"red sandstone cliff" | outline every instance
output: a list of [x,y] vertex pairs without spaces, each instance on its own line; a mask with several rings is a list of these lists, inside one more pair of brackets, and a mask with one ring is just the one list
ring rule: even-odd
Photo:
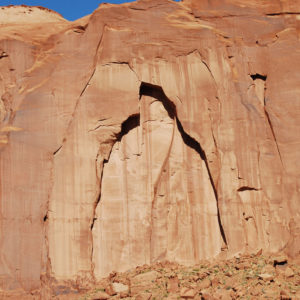
[[82,286],[99,279],[113,270],[123,271],[135,266],[165,260],[188,264],[215,257],[231,257],[237,253],[268,252],[283,252],[296,258],[300,250],[300,149],[300,1],[290,0],[237,0],[211,1],[185,0],[179,3],[168,0],[140,0],[129,4],[117,5],[102,4],[93,14],[75,22],[68,22],[56,13],[38,8],[22,7],[0,8],[0,231],[0,287],[4,290],[23,289],[27,291],[71,283]]

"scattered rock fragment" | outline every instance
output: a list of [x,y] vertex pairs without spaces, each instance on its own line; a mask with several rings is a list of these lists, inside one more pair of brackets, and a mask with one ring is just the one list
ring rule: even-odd
[[294,271],[289,267],[287,267],[284,273],[285,277],[288,278],[295,276],[294,275]]
[[262,269],[262,273],[273,274],[275,270],[273,266],[271,265],[267,265]]
[[113,284],[112,282],[112,287],[115,293],[120,294],[120,297],[123,298],[127,297],[129,294],[129,288],[128,286],[118,282],[114,282]]
[[259,278],[265,281],[270,281],[274,279],[274,276],[270,274],[266,273],[262,274],[261,275],[260,273]]
[[97,293],[92,296],[92,300],[105,300],[110,298],[110,295],[104,292],[100,291],[97,292]]
[[170,293],[174,293],[178,292],[179,288],[179,281],[177,277],[176,275],[176,277],[172,277],[168,279],[167,287],[167,291]]
[[283,300],[291,300],[291,298],[288,292],[284,291],[283,289],[280,293],[280,299]]
[[[273,265],[273,258],[252,256],[246,257],[242,256],[238,259],[229,260],[224,262],[220,261],[217,266],[213,263],[197,268],[186,267],[177,265],[176,267],[161,263],[155,264],[146,268],[140,266],[134,270],[108,277],[97,284],[105,289],[106,293],[101,293],[97,294],[89,293],[94,296],[86,299],[101,299],[100,296],[104,299],[147,300],[167,300],[190,299],[199,300],[203,299],[214,300],[247,299],[300,299],[300,289],[297,287],[300,285],[299,266],[294,263]],[[231,277],[225,276],[229,271],[233,272]],[[235,270],[236,265],[239,265],[239,270]],[[200,280],[201,273],[205,277]]]
[[164,299],[168,300],[178,300],[179,297],[178,294],[172,294],[172,293],[168,295],[167,298]]
[[129,291],[129,287],[126,285],[125,285],[121,283],[116,282],[112,283],[113,288],[116,293],[127,292]]
[[231,294],[232,293],[228,290],[222,289],[218,289],[214,296],[218,299],[223,300],[230,300],[232,299]]
[[251,295],[255,296],[259,296],[261,294],[261,290],[262,290],[261,286],[256,286],[252,288],[250,292]]
[[150,300],[150,299],[152,295],[151,293],[146,293],[146,292],[144,293],[139,293],[135,298],[135,300]]
[[224,274],[228,277],[230,277],[234,274],[230,271],[229,271]]
[[209,288],[211,285],[211,280],[207,278],[205,279],[198,284],[198,287],[200,290]]
[[215,300],[216,298],[212,296],[211,291],[207,290],[203,290],[202,292],[201,290],[201,299],[204,300]]
[[185,299],[190,299],[194,298],[197,292],[196,291],[196,290],[190,288],[184,287],[182,288],[181,288],[180,292],[180,296]]
[[150,288],[156,287],[155,281],[156,281],[159,276],[159,273],[155,271],[151,271],[137,275],[131,279],[131,294],[132,296],[137,295],[142,292]]
[[113,296],[117,294],[117,293],[114,289],[113,285],[112,284],[108,284],[105,289],[105,291],[108,295]]
[[211,281],[211,285],[214,287],[217,287],[218,286],[220,282],[218,277],[214,277]]

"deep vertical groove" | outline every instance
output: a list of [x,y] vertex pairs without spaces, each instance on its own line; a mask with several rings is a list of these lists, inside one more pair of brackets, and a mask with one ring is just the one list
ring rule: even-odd
[[152,264],[152,239],[153,221],[153,213],[154,209],[155,201],[157,198],[157,194],[160,181],[162,174],[165,169],[171,152],[174,139],[175,131],[175,119],[173,119],[174,121],[172,135],[171,142],[166,156],[163,163],[158,177],[154,185],[154,193],[151,206],[151,213],[150,211],[151,217],[150,236],[150,261]]
[[46,205],[46,211],[43,218],[43,223],[44,243],[45,247],[46,263],[46,269],[45,269],[48,279],[51,278],[52,268],[50,254],[49,241],[48,237],[50,216],[49,215],[50,210],[49,210],[54,184],[54,166],[55,152],[51,158],[50,181],[49,186]]
[[272,134],[273,139],[276,145],[277,151],[282,165],[283,167],[283,163],[281,155],[277,141],[277,140],[274,130],[269,114],[266,108],[266,105],[264,108],[265,115],[269,126]]
[[185,144],[190,147],[194,149],[197,153],[198,152],[201,158],[204,162],[208,173],[210,182],[213,189],[214,194],[217,204],[217,214],[218,222],[222,238],[225,244],[226,245],[227,245],[227,241],[224,229],[221,220],[219,208],[219,200],[216,186],[215,185],[210,169],[205,151],[203,149],[199,143],[185,132],[181,123],[177,117],[176,119],[177,125],[180,133]]
[[[166,110],[170,118],[174,120],[173,131],[176,125],[183,141],[187,146],[195,150],[199,154],[200,158],[204,161],[216,201],[217,211],[217,216],[220,233],[224,243],[227,247],[227,242],[220,215],[219,208],[219,200],[217,191],[209,165],[205,151],[195,139],[186,133],[177,115],[176,107],[173,102],[168,99],[161,87],[142,82],[140,88],[140,100],[142,96],[149,96],[154,98],[161,102]],[[131,116],[125,121],[122,124],[119,134],[116,134],[114,140],[112,140],[111,151],[115,142],[120,142],[124,135],[128,134],[128,132],[140,125],[140,114],[136,114]],[[102,198],[102,187],[105,164],[109,162],[109,156],[103,162],[101,173],[99,177],[99,193],[95,202],[93,216],[91,224],[91,231],[92,231],[96,220],[95,216],[97,208]],[[154,203],[157,192],[160,178],[154,184],[154,193],[152,201],[151,222],[153,217],[152,214]],[[152,234],[150,231],[150,255],[152,258]],[[163,164],[161,171],[163,171],[167,162],[167,157]],[[94,248],[92,243],[91,261],[92,261]],[[173,141],[173,137],[172,140],[169,151],[171,151]],[[96,159],[96,166],[98,159],[99,153]]]
[[64,135],[65,136],[63,139],[62,145],[66,142],[66,138],[69,131],[74,121],[74,118],[81,98],[85,92],[91,81],[96,71],[96,67],[98,58],[98,52],[101,46],[106,28],[106,24],[104,24],[100,38],[98,44],[97,44],[95,53],[93,61],[93,70],[88,78],[77,99],[75,103],[73,111],[70,119],[66,127],[66,131]]
[[213,190],[216,201],[217,207],[217,217],[221,235],[224,243],[227,247],[227,241],[224,229],[222,223],[220,215],[219,202],[218,192],[213,179],[209,165],[206,154],[204,150],[201,146],[200,143],[193,138],[185,132],[183,126],[178,118],[175,104],[169,99],[168,99],[163,90],[161,86],[153,85],[148,83],[142,82],[140,88],[140,99],[143,95],[150,96],[162,102],[163,105],[171,118],[176,120],[176,123],[179,131],[185,144],[195,150],[199,154],[201,158],[204,162],[208,173],[210,182]]
[[[106,159],[103,159],[101,172],[98,176],[99,184],[99,188],[95,203],[94,202],[92,221],[90,227],[91,233],[93,229],[94,227],[96,219],[97,221],[96,215],[96,211],[99,204],[101,200],[102,192],[102,185],[103,177],[105,166],[109,161],[112,149],[115,143],[121,141],[122,137],[128,133],[131,130],[139,126],[140,122],[140,116],[139,114],[135,114],[133,115],[128,117],[121,125],[121,131],[116,135],[114,140],[111,141],[112,145],[109,153]],[[91,234],[92,242],[91,257],[92,275],[94,275],[93,256],[94,251],[93,238],[93,234]],[[97,166],[100,153],[98,152],[95,160],[96,168],[96,174],[98,173],[97,170],[98,170]]]
[[[94,226],[96,219],[97,221],[96,214],[96,210],[100,201],[101,197],[102,181],[103,177],[103,173],[105,165],[108,161],[109,160],[104,159],[102,163],[102,168],[101,173],[98,180],[100,181],[99,184],[100,182],[98,189],[98,194],[95,201],[93,209],[92,221],[90,226],[91,236],[91,270],[93,278],[94,276],[94,269],[95,267],[93,263],[94,247],[93,235],[92,233]],[[99,156],[99,152],[98,152],[95,163],[96,165],[96,175],[97,173],[97,165]]]
[[250,74],[250,76],[252,79],[254,81],[259,79],[264,81],[264,113],[268,124],[271,131],[272,136],[274,141],[276,145],[277,151],[282,165],[283,167],[283,162],[279,147],[277,141],[277,140],[272,123],[268,112],[266,106],[266,92],[267,88],[266,87],[266,83],[268,76],[257,73],[255,74]]

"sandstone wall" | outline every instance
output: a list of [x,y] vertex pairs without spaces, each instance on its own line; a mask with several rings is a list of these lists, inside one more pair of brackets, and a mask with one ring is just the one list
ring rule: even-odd
[[[55,290],[56,286],[70,282],[77,286],[83,286],[109,274],[112,270],[123,271],[138,265],[164,260],[175,261],[184,264],[195,264],[202,259],[233,256],[239,253],[270,252],[285,252],[293,258],[300,254],[300,178],[299,174],[300,116],[300,1],[201,1],[141,0],[123,5],[101,5],[93,14],[75,22],[68,22],[49,11],[43,11],[43,22],[29,21],[32,14],[26,13],[13,22],[8,8],[3,8],[0,36],[0,205],[0,287],[5,290],[23,289],[29,291],[46,287]],[[33,15],[40,16],[36,7]]]

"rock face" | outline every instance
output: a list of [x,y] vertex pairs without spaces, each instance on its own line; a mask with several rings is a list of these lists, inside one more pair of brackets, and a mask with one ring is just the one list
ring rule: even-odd
[[0,287],[4,290],[32,291],[47,287],[59,294],[63,285],[69,282],[80,287],[108,275],[112,270],[124,271],[135,266],[168,260],[188,265],[198,263],[203,259],[232,256],[238,253],[283,252],[293,258],[300,254],[300,176],[299,172],[300,118],[300,1],[250,1],[246,0],[202,1],[141,0],[123,5],[103,4],[91,15],[74,22],[68,22],[55,13],[40,8],[14,7],[0,8],[0,205]]

